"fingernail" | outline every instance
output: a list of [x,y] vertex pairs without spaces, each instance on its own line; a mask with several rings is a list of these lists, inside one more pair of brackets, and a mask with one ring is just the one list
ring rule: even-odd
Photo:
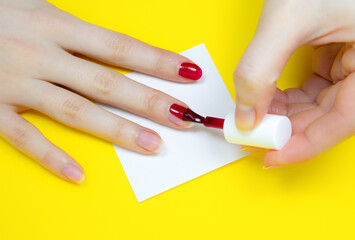
[[196,80],[200,79],[202,75],[202,71],[200,67],[195,64],[186,62],[180,65],[179,71],[179,75],[185,78],[196,81]]
[[240,150],[248,152],[250,152],[250,148],[248,147],[247,147],[244,146],[240,148]]
[[136,139],[136,143],[142,148],[146,150],[151,152],[155,152],[159,151],[162,141],[160,137],[153,133],[148,131],[141,131],[138,135]]
[[246,152],[260,152],[265,150],[266,149],[254,147],[248,146],[243,146],[239,149]]
[[194,124],[193,122],[185,121],[182,120],[183,115],[187,108],[183,106],[176,104],[172,104],[169,109],[169,113],[168,117],[171,122],[181,127],[186,128],[192,127]]
[[266,170],[270,169],[279,168],[283,167],[283,165],[272,165],[268,166],[263,166],[263,169]]
[[238,129],[243,130],[245,131],[250,130],[254,127],[255,123],[256,115],[255,109],[253,107],[245,105],[239,102],[237,102],[236,109],[236,124],[238,128]]
[[84,181],[85,177],[85,176],[80,169],[72,164],[67,164],[62,168],[62,172],[64,176],[68,178],[70,180],[77,183],[81,183]]

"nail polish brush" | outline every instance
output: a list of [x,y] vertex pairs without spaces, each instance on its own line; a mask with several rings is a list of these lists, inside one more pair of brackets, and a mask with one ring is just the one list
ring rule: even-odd
[[173,104],[170,108],[170,112],[175,116],[184,121],[194,122],[212,128],[223,129],[225,140],[231,143],[256,147],[279,150],[286,144],[291,137],[292,133],[292,128],[291,123],[288,117],[284,116],[270,114],[266,114],[261,123],[252,130],[244,132],[237,129],[235,123],[235,110],[232,111],[224,118],[209,117],[211,116],[204,117],[196,113],[190,109],[176,104]]

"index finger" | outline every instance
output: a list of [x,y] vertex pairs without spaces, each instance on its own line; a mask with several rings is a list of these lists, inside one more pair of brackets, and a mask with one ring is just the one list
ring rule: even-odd
[[59,38],[55,38],[63,48],[89,56],[107,63],[123,67],[176,82],[191,82],[200,79],[202,75],[202,71],[200,67],[193,63],[190,59],[170,51],[155,47],[124,34],[116,32],[76,19],[74,19]]

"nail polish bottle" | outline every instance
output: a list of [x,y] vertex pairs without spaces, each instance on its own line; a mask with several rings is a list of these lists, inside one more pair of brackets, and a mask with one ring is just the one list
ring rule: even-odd
[[277,115],[267,114],[259,125],[254,129],[250,131],[244,132],[240,131],[236,128],[235,121],[235,112],[234,110],[229,113],[225,119],[223,129],[224,136],[227,141],[231,143],[270,149],[278,150],[282,149],[284,145],[288,142],[291,137],[292,133],[292,126],[290,121],[288,117],[284,116]]

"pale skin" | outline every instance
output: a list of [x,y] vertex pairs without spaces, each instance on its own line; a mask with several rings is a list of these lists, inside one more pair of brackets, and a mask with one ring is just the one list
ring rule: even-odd
[[[292,123],[293,135],[291,139],[281,151],[270,151],[264,156],[265,168],[275,168],[290,164],[302,162],[313,158],[355,134],[355,3],[351,0],[301,0],[293,1],[271,0],[265,2],[256,33],[240,61],[234,73],[235,84],[237,96],[236,126],[242,130],[249,130],[254,128],[263,118],[266,112],[289,116]],[[309,45],[316,48],[313,63],[313,75],[308,78],[300,89],[289,89],[282,91],[276,88],[276,82],[291,54],[302,45]]]
[[49,116],[62,123],[89,133],[142,154],[152,154],[159,150],[162,140],[158,133],[106,111],[95,104],[91,100],[111,105],[150,119],[173,128],[184,128],[191,127],[191,123],[180,120],[169,113],[169,108],[172,104],[187,105],[171,96],[138,83],[115,71],[79,57],[74,53],[79,53],[106,63],[127,68],[179,83],[193,83],[178,74],[180,64],[192,61],[173,52],[154,47],[123,34],[111,31],[85,22],[65,12],[42,0],[0,0],[0,136],[15,147],[35,160],[53,173],[69,181],[79,183],[84,180],[84,170],[73,158],[49,141],[36,127],[19,115],[22,110],[33,109]]
[[[52,172],[66,180],[78,183],[84,180],[84,170],[73,158],[46,139],[38,129],[18,114],[24,110],[33,109],[43,113],[62,123],[89,133],[143,154],[150,154],[158,151],[162,141],[158,133],[112,114],[95,105],[91,100],[112,105],[174,128],[184,128],[192,126],[170,115],[168,109],[173,104],[188,105],[163,93],[137,83],[117,72],[78,57],[75,52],[115,66],[120,66],[179,83],[193,82],[178,75],[178,69],[181,63],[192,61],[177,54],[151,46],[121,33],[114,32],[88,23],[60,10],[43,0],[0,0],[0,136]],[[269,151],[265,157],[265,166],[271,168],[308,160],[332,147],[355,133],[355,45],[355,4],[350,0],[306,0],[290,1],[273,0],[266,1],[256,34],[237,67],[234,75],[237,95],[237,128],[244,130],[250,130],[259,123],[266,112],[289,115],[293,126],[293,137],[281,151]],[[314,73],[304,84],[301,89],[289,89],[283,92],[277,89],[275,84],[290,55],[300,46],[306,44],[317,48],[313,65]]]

